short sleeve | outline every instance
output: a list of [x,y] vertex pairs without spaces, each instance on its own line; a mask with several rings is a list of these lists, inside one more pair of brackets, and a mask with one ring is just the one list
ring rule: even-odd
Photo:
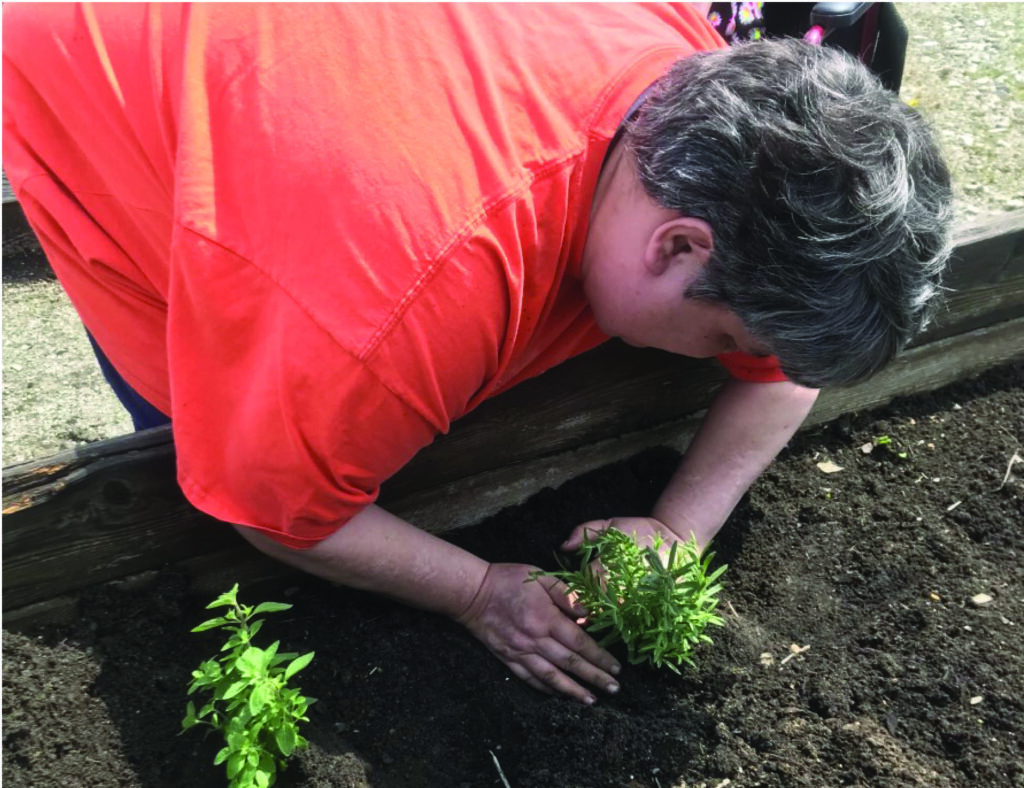
[[174,253],[182,257],[174,267],[168,322],[168,348],[179,483],[189,500],[203,511],[223,521],[256,528],[293,549],[312,547],[376,500],[380,485],[434,438],[436,429],[390,390],[307,313],[286,291],[249,261],[191,231],[179,229]]
[[732,377],[743,381],[760,383],[783,382],[789,380],[782,371],[777,358],[773,356],[757,356],[740,352],[732,352],[719,355],[718,359],[726,368]]

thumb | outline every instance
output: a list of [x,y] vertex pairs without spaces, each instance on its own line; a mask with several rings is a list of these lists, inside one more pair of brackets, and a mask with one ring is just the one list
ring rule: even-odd
[[574,528],[567,540],[562,544],[561,549],[566,552],[572,552],[578,550],[582,545],[585,538],[590,535],[605,530],[610,527],[611,521],[606,519],[604,520],[594,520],[586,522]]
[[546,589],[550,597],[557,607],[567,614],[573,617],[585,616],[587,612],[585,608],[578,604],[576,594],[569,591],[568,587],[560,581],[547,585]]

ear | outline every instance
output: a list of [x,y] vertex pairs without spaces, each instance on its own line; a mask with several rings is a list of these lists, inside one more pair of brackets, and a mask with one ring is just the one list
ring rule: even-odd
[[710,225],[703,220],[692,217],[676,217],[658,226],[652,234],[645,250],[644,265],[653,276],[661,276],[674,265],[687,264],[693,267],[700,268],[706,264],[713,249],[713,233]]

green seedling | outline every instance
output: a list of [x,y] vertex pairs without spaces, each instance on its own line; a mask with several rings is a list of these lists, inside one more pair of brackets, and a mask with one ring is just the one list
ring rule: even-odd
[[[634,538],[617,529],[609,528],[586,540],[580,549],[581,569],[535,574],[551,576],[563,581],[588,611],[587,630],[592,633],[608,631],[599,644],[605,646],[621,641],[626,645],[630,662],[636,664],[647,662],[657,667],[665,666],[678,673],[681,663],[693,664],[691,656],[698,643],[712,641],[704,631],[709,624],[721,626],[724,622],[713,613],[721,586],[714,583],[726,569],[725,565],[708,574],[713,553],[702,557],[697,541],[673,543],[666,557],[660,552],[665,541],[658,535],[651,546],[641,547]],[[604,571],[596,570],[592,563],[597,558]]]
[[884,435],[879,437],[874,438],[873,442],[875,446],[883,446],[891,453],[902,459],[908,459],[908,452],[905,450],[899,449],[891,437],[887,435]]
[[283,769],[287,758],[295,751],[307,747],[309,742],[298,733],[298,722],[307,721],[306,712],[314,700],[303,697],[298,688],[288,688],[288,681],[311,662],[314,654],[278,653],[279,640],[263,650],[251,642],[264,623],[256,616],[290,609],[291,605],[266,601],[254,607],[237,602],[238,583],[233,588],[208,605],[206,609],[227,608],[223,616],[211,619],[195,627],[192,633],[221,628],[231,633],[221,650],[225,654],[203,662],[193,673],[188,695],[202,689],[213,697],[198,711],[190,700],[182,726],[184,731],[198,725],[207,725],[223,734],[226,745],[216,754],[214,765],[225,763],[229,788],[267,788],[275,783],[278,769]]

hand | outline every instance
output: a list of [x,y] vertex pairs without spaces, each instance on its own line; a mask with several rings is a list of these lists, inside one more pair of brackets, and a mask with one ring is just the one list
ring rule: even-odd
[[673,542],[681,540],[679,536],[660,520],[650,517],[618,517],[609,519],[589,521],[576,527],[562,546],[562,551],[573,552],[579,549],[585,538],[609,528],[615,528],[636,539],[641,547],[652,545],[656,536],[660,535],[663,540],[662,552],[667,554]]
[[[589,521],[576,527],[560,548],[566,552],[576,552],[581,546],[585,538],[592,540],[596,534],[609,528],[620,530],[636,540],[641,547],[653,546],[656,536],[660,535],[663,541],[659,553],[663,561],[667,561],[673,543],[680,540],[679,536],[661,521],[651,517],[619,517],[610,519]],[[604,586],[605,570],[599,559],[591,561],[591,569]]]
[[528,575],[537,568],[521,564],[491,564],[473,601],[465,612],[456,619],[465,626],[518,677],[534,688],[546,693],[561,692],[589,705],[597,701],[593,694],[568,675],[573,675],[612,694],[620,688],[612,676],[620,671],[618,663],[573,621],[584,612],[569,601],[564,584],[550,577],[540,577],[531,582]]

